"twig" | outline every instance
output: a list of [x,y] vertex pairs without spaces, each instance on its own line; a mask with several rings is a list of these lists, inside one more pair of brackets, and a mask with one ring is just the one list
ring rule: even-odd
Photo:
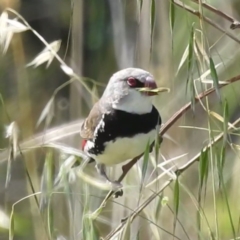
[[219,16],[220,16],[229,21],[233,24],[230,25],[231,30],[232,29],[240,28],[240,22],[234,18],[227,14],[206,3],[204,2],[200,3],[199,0],[191,0],[194,2],[202,5],[203,7],[216,14]]
[[[154,193],[144,202],[133,212],[130,215],[123,219],[121,224],[108,235],[106,236],[105,240],[107,240],[114,236],[117,233],[123,228],[128,219],[130,219],[131,222],[137,217],[142,210],[146,207],[158,196],[159,196],[166,187],[170,185],[170,183],[174,180],[173,178],[169,178],[162,186],[158,192]],[[201,152],[200,152],[184,165],[176,170],[175,173],[178,177],[194,163],[198,160],[201,154]],[[221,133],[204,148],[202,152],[204,152],[208,150],[212,145],[221,140],[224,135],[224,133]],[[240,118],[239,118],[227,129],[230,130],[239,123],[240,123]]]
[[174,4],[196,16],[203,20],[212,26],[228,36],[229,37],[235,41],[240,44],[240,40],[234,36],[230,33],[226,31],[220,26],[212,21],[210,18],[206,17],[203,15],[198,11],[194,9],[182,2],[178,0],[174,0]]

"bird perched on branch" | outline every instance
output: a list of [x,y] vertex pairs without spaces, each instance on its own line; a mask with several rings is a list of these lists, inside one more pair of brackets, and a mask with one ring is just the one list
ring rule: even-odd
[[96,167],[98,171],[105,179],[114,184],[117,183],[110,180],[106,174],[105,166],[118,164],[142,154],[145,150],[148,143],[153,144],[157,133],[156,130],[161,123],[161,118],[157,110],[152,103],[152,96],[158,93],[151,91],[139,91],[140,88],[156,89],[157,85],[152,75],[148,72],[138,68],[127,68],[117,72],[111,77],[105,90],[100,100],[96,102],[83,124],[81,128],[80,134],[83,139],[82,148],[89,158],[96,161]]

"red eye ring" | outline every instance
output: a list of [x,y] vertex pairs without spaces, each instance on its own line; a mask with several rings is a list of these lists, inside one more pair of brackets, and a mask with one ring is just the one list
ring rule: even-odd
[[128,85],[131,87],[135,87],[137,84],[137,80],[133,77],[129,77],[127,80]]

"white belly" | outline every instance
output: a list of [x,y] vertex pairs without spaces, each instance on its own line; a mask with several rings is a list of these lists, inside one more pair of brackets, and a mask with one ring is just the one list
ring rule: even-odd
[[149,141],[150,145],[154,140],[156,135],[156,131],[155,129],[146,134],[140,134],[136,135],[132,138],[120,138],[115,141],[107,142],[104,152],[100,155],[94,156],[96,155],[90,155],[99,163],[100,163],[108,165],[112,165],[121,163],[129,159],[131,159],[139,155],[145,151],[148,141]]

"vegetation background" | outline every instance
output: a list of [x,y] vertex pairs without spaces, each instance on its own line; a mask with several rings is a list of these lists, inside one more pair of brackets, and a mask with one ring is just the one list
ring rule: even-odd
[[[59,0],[44,1],[22,0],[0,0],[0,42],[2,52],[0,62],[0,239],[36,240],[49,239],[123,239],[219,239],[223,240],[240,239],[240,210],[239,153],[240,85],[239,81],[240,41],[240,2],[236,0],[167,0],[77,0],[73,1]],[[105,198],[108,192],[106,183],[95,173],[94,164],[72,169],[75,160],[81,156],[79,130],[82,121],[100,95],[113,72],[129,66],[140,67],[151,72],[161,87],[169,87],[172,92],[159,94],[155,101],[164,123],[161,131],[164,135],[159,154],[155,152],[149,156],[146,149],[143,159],[138,161],[123,180],[124,194],[121,198]],[[112,178],[117,178],[121,173],[121,165],[109,170]],[[52,60],[50,66],[46,67],[47,62]],[[201,100],[197,97],[202,91]]]

